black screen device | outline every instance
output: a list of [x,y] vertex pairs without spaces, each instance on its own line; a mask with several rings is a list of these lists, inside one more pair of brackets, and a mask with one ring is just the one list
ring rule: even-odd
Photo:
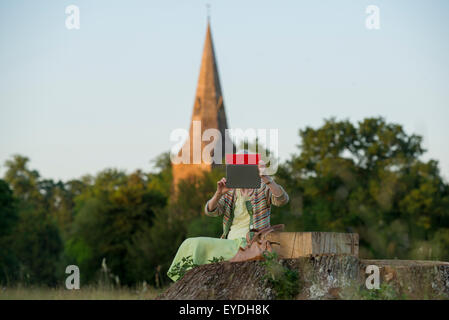
[[240,165],[236,164],[226,164],[226,187],[231,188],[240,188],[255,189],[260,188],[261,184],[261,178],[260,180],[258,165],[252,165],[244,164]]

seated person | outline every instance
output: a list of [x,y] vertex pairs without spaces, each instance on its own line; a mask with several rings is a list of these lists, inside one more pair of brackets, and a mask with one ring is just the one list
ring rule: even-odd
[[215,217],[223,215],[223,233],[220,238],[202,237],[188,238],[180,246],[168,272],[168,276],[174,281],[178,280],[178,276],[171,274],[171,270],[176,264],[181,263],[182,259],[190,256],[195,264],[199,265],[208,263],[214,258],[222,258],[225,260],[230,260],[236,255],[240,247],[246,247],[246,236],[249,231],[253,229],[260,230],[270,226],[270,219],[271,205],[280,206],[285,204],[289,201],[289,197],[282,187],[275,182],[270,176],[264,175],[265,165],[264,161],[259,161],[259,172],[261,179],[261,186],[257,189],[231,189],[226,187],[226,179],[224,178],[217,182],[217,189],[215,195],[205,204],[205,214],[209,216]]

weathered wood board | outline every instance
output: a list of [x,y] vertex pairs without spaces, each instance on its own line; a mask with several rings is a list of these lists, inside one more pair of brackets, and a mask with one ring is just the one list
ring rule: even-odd
[[274,244],[273,249],[277,252],[280,258],[295,258],[307,256],[313,254],[345,254],[358,257],[359,245],[359,238],[358,234],[354,233],[316,232],[271,232],[267,237],[270,241],[279,242],[281,246]]

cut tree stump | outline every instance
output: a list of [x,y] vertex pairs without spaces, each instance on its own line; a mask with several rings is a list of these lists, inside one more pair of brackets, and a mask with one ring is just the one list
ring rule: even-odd
[[[277,290],[293,286],[297,288],[297,294],[291,299],[363,299],[367,293],[366,285],[368,266],[377,266],[380,285],[386,284],[378,293],[380,298],[387,299],[449,299],[449,263],[438,261],[378,260],[358,259],[359,237],[356,233],[306,232],[276,232],[268,235],[269,240],[281,243],[281,247],[273,245],[280,259],[269,267],[258,261],[252,261],[232,263],[227,261],[202,265],[188,271],[183,278],[171,285],[158,299],[190,299],[257,300],[276,299],[280,294]],[[297,281],[287,284],[285,276],[287,271],[297,273]],[[274,276],[282,284],[277,287],[270,281]],[[375,296],[377,291],[370,291],[371,295]]]
[[357,233],[315,232],[273,232],[267,235],[268,240],[280,243],[280,247],[274,243],[273,248],[280,258],[289,259],[302,257],[319,254],[333,254],[350,255],[358,257],[359,245],[359,237]]
[[[278,262],[284,267],[296,272],[300,278],[297,283],[298,293],[293,299],[360,299],[359,291],[365,287],[365,282],[367,278],[366,269],[368,265],[377,265],[380,270],[380,284],[386,283],[397,293],[388,299],[398,299],[403,295],[409,299],[434,299],[449,298],[449,263],[437,261],[372,260],[365,260],[349,255],[329,255],[314,255],[293,259],[282,259]],[[202,300],[206,299],[231,300],[265,300],[276,299],[277,295],[276,289],[266,280],[266,276],[272,276],[273,269],[267,269],[260,261],[250,261],[246,262],[224,262],[202,265],[188,271],[182,279],[174,283],[156,299],[169,300],[177,299],[188,300]]]

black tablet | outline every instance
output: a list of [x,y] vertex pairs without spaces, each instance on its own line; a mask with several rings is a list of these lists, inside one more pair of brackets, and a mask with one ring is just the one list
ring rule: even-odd
[[260,180],[258,165],[241,164],[226,164],[226,187],[231,188],[240,188],[255,189],[260,188],[261,184],[261,178]]

